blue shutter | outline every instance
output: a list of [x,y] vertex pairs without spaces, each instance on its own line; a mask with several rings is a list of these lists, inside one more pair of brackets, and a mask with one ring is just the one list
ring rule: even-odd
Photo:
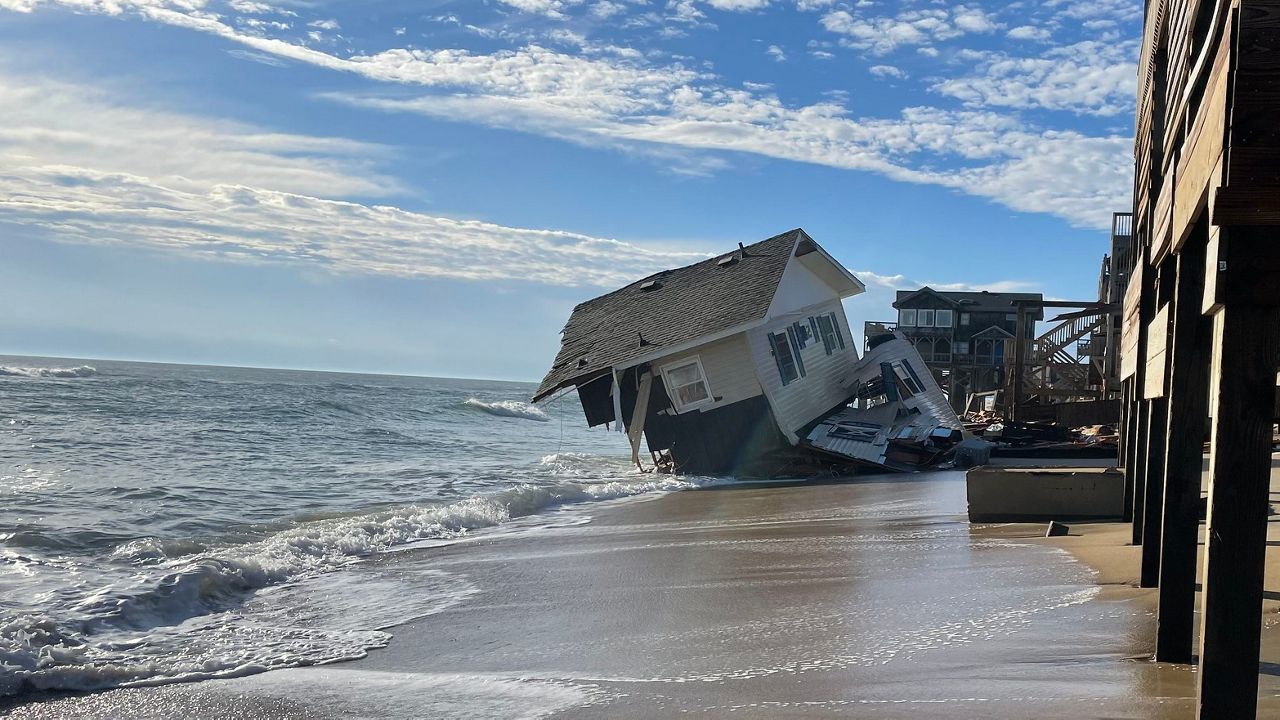
[[786,330],[794,352],[794,356],[796,367],[799,377],[804,377],[806,374],[800,350],[800,346],[796,337],[796,333],[795,329],[790,327]]

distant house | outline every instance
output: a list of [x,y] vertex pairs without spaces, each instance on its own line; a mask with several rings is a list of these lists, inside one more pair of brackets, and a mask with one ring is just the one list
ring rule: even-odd
[[576,387],[589,426],[617,423],[627,430],[637,465],[642,434],[655,459],[691,473],[731,473],[772,451],[798,445],[808,427],[849,400],[851,392],[844,384],[859,356],[840,300],[864,292],[863,284],[799,228],[686,267],[661,272],[576,306],[562,332],[562,347],[533,398],[540,401],[565,388]]
[[[947,391],[953,408],[961,411],[969,394],[1004,388],[1006,382],[1005,365],[1006,355],[1012,360],[1012,344],[1017,332],[1016,302],[1021,301],[1040,301],[1044,297],[1038,293],[1003,293],[983,291],[941,292],[925,287],[917,290],[898,291],[893,307],[898,311],[897,323],[868,323],[866,329],[867,338],[896,328],[914,345],[940,385]],[[1028,310],[1024,338],[1035,338],[1035,321],[1044,320],[1043,309]]]

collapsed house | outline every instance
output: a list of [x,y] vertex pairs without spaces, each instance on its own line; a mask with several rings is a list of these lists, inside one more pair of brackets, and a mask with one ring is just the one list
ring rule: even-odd
[[891,469],[913,469],[936,459],[942,447],[960,440],[961,424],[911,344],[896,336],[875,347],[860,363],[841,300],[865,292],[865,286],[800,228],[686,267],[661,272],[576,306],[563,331],[561,349],[532,399],[537,403],[566,388],[575,387],[589,426],[615,423],[629,435],[633,460],[639,467],[642,436],[659,469],[700,474],[773,474],[777,458],[809,457],[823,465],[866,465]]

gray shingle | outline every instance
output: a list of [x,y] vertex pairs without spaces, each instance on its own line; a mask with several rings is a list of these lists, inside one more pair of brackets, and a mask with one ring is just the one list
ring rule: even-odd
[[[808,236],[799,228],[745,247],[745,258],[736,250],[681,268],[659,272],[615,291],[577,305],[564,328],[561,348],[533,398],[535,402],[566,386],[597,375],[611,367],[667,347],[671,347],[751,321],[762,319],[768,310],[789,259],[797,243]],[[728,256],[736,259],[728,265],[718,264]]]

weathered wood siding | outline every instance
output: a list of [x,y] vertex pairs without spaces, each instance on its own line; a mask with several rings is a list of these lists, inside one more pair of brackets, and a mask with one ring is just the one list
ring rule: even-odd
[[712,396],[717,399],[714,404],[687,411],[693,413],[713,410],[740,401],[762,395],[762,388],[758,379],[751,351],[745,334],[738,334],[725,339],[716,341],[655,361],[653,365],[656,370],[696,356],[700,358]]
[[[830,291],[830,298],[823,302],[787,312],[776,316],[763,326],[746,333],[755,370],[781,429],[792,443],[798,442],[796,431],[813,420],[820,414],[833,408],[846,398],[847,392],[841,385],[859,359],[841,301]],[[768,338],[770,332],[783,332],[794,322],[807,323],[808,317],[834,312],[846,345],[827,356],[822,340],[818,338],[800,351],[806,374],[784,386]]]

